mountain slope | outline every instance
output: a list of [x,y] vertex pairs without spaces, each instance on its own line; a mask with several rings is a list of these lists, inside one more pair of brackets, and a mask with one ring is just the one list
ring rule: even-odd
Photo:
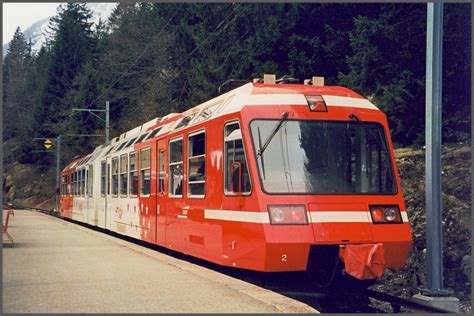
[[[49,17],[39,20],[34,23],[24,31],[25,38],[32,40],[32,51],[37,52],[46,41],[46,34],[49,21],[50,17]],[[110,15],[117,4],[115,3],[88,3],[87,6],[92,10],[93,14],[92,21],[95,25],[100,20],[98,19],[107,20]],[[9,43],[3,45],[3,56],[5,56],[9,47]]]

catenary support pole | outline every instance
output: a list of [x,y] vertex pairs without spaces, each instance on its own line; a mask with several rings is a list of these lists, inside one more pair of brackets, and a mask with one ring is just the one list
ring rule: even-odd
[[56,154],[57,158],[56,165],[56,212],[60,212],[60,201],[59,197],[60,191],[60,148],[61,136],[59,135],[56,139]]
[[106,137],[105,142],[108,143],[109,141],[109,101],[106,101],[106,123],[105,121],[106,125]]
[[452,292],[443,288],[443,254],[442,223],[441,175],[442,111],[442,52],[443,30],[443,3],[427,3],[427,36],[426,69],[426,115],[425,140],[426,144],[425,161],[425,185],[426,191],[425,195],[426,215],[426,244],[427,288],[420,289],[422,293],[413,295],[412,300],[419,303],[440,308],[457,313],[460,308],[459,299],[451,296]]
[[427,12],[427,47],[426,70],[426,150],[425,154],[426,192],[425,198],[426,206],[426,220],[427,262],[428,290],[433,294],[440,292],[443,288],[443,260],[442,237],[441,164],[441,146],[442,138],[441,127],[442,105],[442,52],[443,30],[443,3],[428,3]]

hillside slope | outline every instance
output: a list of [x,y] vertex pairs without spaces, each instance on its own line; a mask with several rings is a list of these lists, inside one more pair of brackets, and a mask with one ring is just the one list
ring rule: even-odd
[[[442,215],[444,255],[444,287],[453,291],[455,296],[461,300],[461,307],[463,312],[470,312],[471,272],[471,147],[465,143],[443,145],[442,195],[443,211]],[[403,193],[412,230],[413,246],[405,269],[388,271],[380,282],[375,287],[386,292],[407,297],[420,293],[417,289],[427,287],[426,264],[426,247],[425,230],[426,226],[424,169],[425,153],[423,149],[403,148],[395,150],[396,158],[402,184]]]

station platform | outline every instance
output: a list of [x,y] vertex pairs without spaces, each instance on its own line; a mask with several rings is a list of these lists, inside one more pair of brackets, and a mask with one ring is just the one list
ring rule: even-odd
[[15,210],[15,216],[10,223],[9,232],[14,240],[14,248],[3,248],[3,313],[319,313],[315,309],[301,302],[192,263],[171,257],[157,251],[38,212],[26,210]]

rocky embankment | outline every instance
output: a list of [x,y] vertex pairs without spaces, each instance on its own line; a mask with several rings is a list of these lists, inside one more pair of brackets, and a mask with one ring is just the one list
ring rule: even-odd
[[[469,144],[463,143],[443,145],[442,173],[443,233],[444,256],[443,260],[444,268],[444,287],[453,291],[455,296],[461,300],[461,311],[465,313],[471,313],[471,148]],[[426,267],[425,212],[425,204],[424,157],[425,153],[424,149],[402,148],[395,151],[396,158],[412,232],[413,246],[405,269],[387,271],[385,275],[375,287],[379,290],[409,298],[420,291],[417,289],[427,287]]]

